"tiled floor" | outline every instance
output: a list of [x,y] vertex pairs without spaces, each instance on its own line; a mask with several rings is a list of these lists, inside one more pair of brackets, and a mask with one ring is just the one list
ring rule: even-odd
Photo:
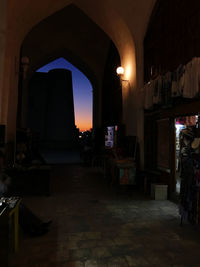
[[52,178],[52,195],[49,197],[31,197],[24,199],[24,202],[36,213],[46,220],[52,217],[53,223],[50,232],[46,235],[41,237],[33,238],[26,237],[22,235],[20,242],[20,249],[18,253],[10,256],[10,266],[29,267],[57,267],[55,266],[64,267],[97,267],[150,266],[172,266],[176,267],[187,266],[200,266],[200,233],[199,228],[188,224],[181,227],[177,207],[174,203],[167,201],[153,201],[135,193],[132,196],[124,194],[117,194],[110,189],[102,175],[91,169],[75,165],[68,166],[62,165],[58,166],[54,166]]
[[47,149],[42,149],[40,152],[43,157],[48,164],[77,164],[81,163],[80,152],[78,149],[62,149],[64,150],[58,149],[56,151],[55,147],[54,149],[49,149],[45,148]]

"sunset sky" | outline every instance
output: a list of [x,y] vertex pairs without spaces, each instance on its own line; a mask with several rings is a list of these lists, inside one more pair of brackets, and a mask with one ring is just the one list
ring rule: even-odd
[[72,71],[73,92],[74,96],[75,121],[76,125],[80,130],[81,131],[89,130],[92,126],[92,86],[87,77],[69,62],[67,61],[63,58],[59,58],[37,70],[37,72],[47,72],[52,69],[61,68],[68,69]]

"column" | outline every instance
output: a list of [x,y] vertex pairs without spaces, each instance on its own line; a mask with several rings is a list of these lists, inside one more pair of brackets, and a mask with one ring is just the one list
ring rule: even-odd
[[7,0],[1,0],[0,3],[0,123],[4,122],[3,118],[2,117],[2,110],[3,92],[3,88],[4,70],[5,50],[6,40],[6,26],[7,8]]
[[21,84],[21,88],[18,89],[21,91],[21,107],[19,112],[20,120],[20,125],[22,128],[26,128],[27,126],[27,107],[28,95],[27,88],[28,90],[27,81],[27,76],[29,68],[29,58],[25,56],[21,58],[21,69],[22,73],[21,78],[22,79]]

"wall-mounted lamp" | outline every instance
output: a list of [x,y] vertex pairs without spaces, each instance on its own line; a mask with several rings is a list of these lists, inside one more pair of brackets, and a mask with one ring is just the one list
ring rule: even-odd
[[120,68],[119,66],[116,70],[117,74],[120,78],[121,81],[124,81],[129,82],[129,80],[123,79],[124,73],[124,68],[120,66]]
[[117,74],[120,76],[124,74],[124,68],[122,67],[118,67],[116,70]]

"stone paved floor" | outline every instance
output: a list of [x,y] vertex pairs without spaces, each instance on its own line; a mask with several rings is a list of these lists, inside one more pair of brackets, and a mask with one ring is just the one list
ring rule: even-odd
[[80,153],[79,149],[62,149],[64,150],[58,149],[49,149],[45,148],[47,149],[42,149],[40,152],[43,157],[48,164],[77,164],[81,163]]
[[200,232],[198,227],[187,224],[182,227],[179,226],[180,220],[178,214],[177,206],[173,203],[168,201],[154,201],[135,193],[132,196],[124,194],[117,194],[109,188],[103,176],[91,169],[75,165],[69,166],[61,165],[59,166],[54,166],[52,178],[52,195],[49,197],[31,197],[24,199],[24,202],[36,213],[46,220],[52,217],[53,223],[50,232],[45,236],[33,238],[21,235],[20,246],[19,252],[10,256],[10,266],[31,267],[57,267],[93,267],[154,266],[172,266],[176,267],[189,266],[200,266],[199,260],[200,250]]

